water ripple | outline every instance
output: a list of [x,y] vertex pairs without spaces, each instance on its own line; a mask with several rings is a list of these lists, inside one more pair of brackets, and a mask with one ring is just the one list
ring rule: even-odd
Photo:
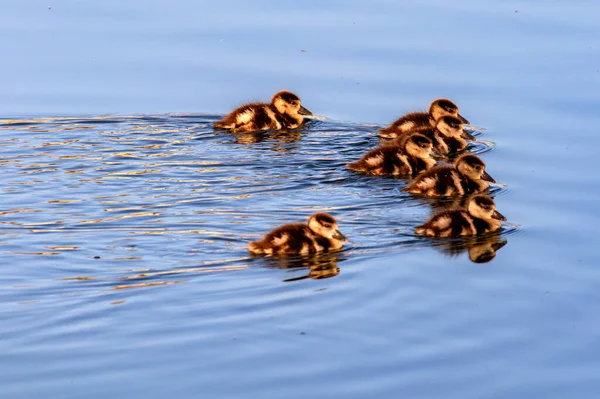
[[[121,277],[117,280],[162,277],[166,280],[127,284],[112,283],[114,287],[133,288],[162,285],[170,281],[181,282],[179,275],[191,276],[199,272],[245,269],[249,264],[303,271],[303,275],[283,279],[289,281],[337,276],[341,272],[338,263],[350,257],[355,260],[431,246],[438,248],[446,246],[451,254],[499,249],[500,238],[485,241],[465,240],[443,244],[413,236],[412,229],[431,214],[431,205],[446,207],[453,202],[417,198],[400,191],[406,181],[397,178],[360,176],[346,170],[345,165],[378,144],[377,125],[312,119],[303,130],[241,134],[211,131],[212,115],[154,115],[75,118],[12,119],[0,121],[0,138],[8,150],[0,156],[0,182],[13,193],[0,214],[4,234],[15,238],[3,247],[3,257],[14,256],[39,259],[50,256],[61,262],[69,262],[73,253],[82,265],[142,262],[151,265],[146,273]],[[344,252],[319,259],[260,260],[249,257],[245,247],[246,242],[257,238],[278,224],[303,220],[316,211],[333,212],[352,241]],[[94,274],[83,278],[65,275],[59,278],[83,282],[106,280],[102,272],[93,265]],[[483,153],[493,148],[493,143],[479,139],[471,146],[474,152]],[[206,268],[205,264],[227,264],[227,269]],[[168,248],[168,257],[150,248]],[[160,269],[154,263],[159,257]]]

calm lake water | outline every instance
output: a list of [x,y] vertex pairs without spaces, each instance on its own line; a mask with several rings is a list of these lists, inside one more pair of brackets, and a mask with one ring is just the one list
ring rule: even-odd
[[[600,142],[600,3],[591,1],[557,2],[332,1],[320,4],[253,2],[140,1],[88,3],[73,1],[10,1],[2,5],[0,83],[0,313],[0,396],[8,398],[251,398],[594,398],[600,390],[600,257],[598,249],[600,178],[596,152]],[[375,131],[407,111],[425,108],[434,97],[451,97],[476,127],[478,142],[473,146],[499,184],[492,189],[498,208],[509,220],[500,234],[472,240],[425,240],[411,232],[431,214],[434,203],[400,192],[404,180],[363,177],[344,168],[378,143]],[[343,251],[310,258],[268,259],[249,256],[245,245],[281,223],[304,221],[314,211],[332,212],[351,242]],[[266,100],[283,87],[297,92],[308,109],[328,119],[310,121],[302,130],[283,133],[236,135],[212,131],[211,122],[246,100]]]

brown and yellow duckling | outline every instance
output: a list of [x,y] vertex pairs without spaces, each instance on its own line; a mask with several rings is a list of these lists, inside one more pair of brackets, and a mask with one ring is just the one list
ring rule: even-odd
[[300,97],[289,91],[280,91],[274,95],[270,103],[251,103],[243,105],[235,109],[219,121],[213,123],[214,128],[228,129],[233,132],[249,132],[261,130],[269,130],[292,129],[299,127],[304,121],[304,115],[312,115],[311,112],[301,105]]
[[432,141],[434,149],[440,154],[445,155],[465,150],[468,144],[465,138],[465,133],[463,125],[459,119],[452,116],[443,116],[437,120],[435,127],[427,127],[411,130],[400,135],[395,141],[400,144],[409,137],[414,134],[421,134],[426,136]]
[[489,186],[488,182],[496,182],[485,170],[485,164],[478,156],[471,154],[464,154],[458,158],[452,166],[435,166],[421,173],[410,183],[402,190],[415,194],[421,194],[427,196],[461,196],[485,191]]
[[434,237],[442,237],[465,236],[477,235],[498,230],[501,226],[501,220],[506,220],[506,218],[496,210],[495,203],[489,196],[480,194],[472,197],[467,206],[466,210],[462,209],[458,209],[443,211],[435,215],[425,223],[415,229],[416,234],[424,235]]
[[409,113],[403,116],[384,129],[379,130],[379,136],[385,138],[395,138],[406,132],[414,129],[430,127],[435,127],[438,119],[444,116],[453,116],[457,118],[464,124],[469,124],[468,120],[459,114],[457,105],[450,100],[441,98],[433,101],[430,106],[428,112],[417,112]]
[[431,140],[425,136],[420,134],[414,134],[404,140],[402,144],[381,146],[370,151],[359,160],[353,163],[347,165],[348,170],[374,175],[400,175],[415,176],[420,172],[434,166],[436,162],[431,156],[433,147]]
[[308,254],[333,250],[340,249],[347,240],[347,239],[338,229],[337,221],[330,215],[326,213],[316,213],[310,217],[307,224],[300,223],[283,225],[267,234],[262,240],[248,243],[248,247],[249,251],[255,254],[275,255]]

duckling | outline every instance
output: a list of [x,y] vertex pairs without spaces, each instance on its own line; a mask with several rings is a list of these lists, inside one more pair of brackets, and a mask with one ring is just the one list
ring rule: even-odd
[[243,105],[235,109],[219,121],[213,123],[214,128],[228,129],[233,132],[250,132],[260,130],[269,130],[292,129],[299,127],[304,121],[303,115],[312,115],[311,112],[301,105],[300,98],[292,92],[283,90],[274,95],[270,103],[251,103]]
[[413,134],[418,133],[424,135],[429,138],[432,142],[435,150],[441,154],[444,155],[464,150],[467,146],[467,142],[463,137],[464,130],[461,122],[459,119],[452,116],[443,116],[437,120],[435,127],[426,127],[412,130],[401,134],[395,141],[400,144]]
[[462,209],[458,209],[443,211],[435,215],[423,225],[416,227],[415,232],[419,234],[434,237],[442,237],[459,236],[476,235],[498,230],[501,225],[500,220],[506,220],[506,218],[496,210],[494,201],[488,195],[475,195],[469,202],[466,210]]
[[347,242],[347,238],[338,230],[338,226],[336,220],[330,215],[326,213],[316,213],[310,217],[307,224],[300,223],[284,225],[266,234],[262,240],[248,243],[248,247],[249,251],[255,254],[273,255],[306,254],[339,249]]
[[413,134],[401,144],[395,145],[387,145],[381,146],[370,151],[359,160],[353,163],[347,165],[347,169],[374,175],[409,175],[413,176],[422,171],[430,168],[434,166],[436,162],[431,156],[433,144],[431,140],[425,136],[420,134]]
[[406,186],[403,190],[414,194],[421,194],[427,196],[460,196],[485,191],[489,186],[488,182],[496,182],[485,170],[485,164],[480,158],[472,154],[464,154],[456,160],[454,166],[436,166],[419,174],[411,183]]
[[395,138],[403,133],[416,128],[435,127],[438,119],[444,116],[453,116],[458,118],[463,124],[469,124],[469,121],[458,113],[458,106],[450,100],[441,98],[433,101],[430,106],[428,112],[417,112],[409,113],[403,116],[384,129],[379,130],[379,136],[385,138]]

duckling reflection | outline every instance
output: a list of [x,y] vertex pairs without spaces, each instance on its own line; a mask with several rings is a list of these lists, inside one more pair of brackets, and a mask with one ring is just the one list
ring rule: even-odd
[[501,222],[507,219],[497,211],[494,201],[488,196],[480,194],[474,196],[470,199],[466,209],[455,209],[443,211],[435,215],[424,224],[415,228],[415,233],[432,237],[452,237],[461,236],[478,235],[498,230],[501,226]]
[[466,251],[471,261],[475,263],[485,263],[489,262],[495,258],[498,251],[507,244],[507,240],[501,237],[500,230],[492,233],[481,236],[470,236],[441,241],[433,241],[433,246],[448,256],[453,257],[458,256]]
[[414,176],[421,171],[426,170],[434,166],[436,162],[432,157],[432,141],[424,135],[418,134],[413,134],[405,140],[400,145],[389,145],[381,146],[370,151],[357,161],[347,165],[347,169],[372,175],[399,175]]
[[233,132],[250,132],[264,130],[270,130],[291,129],[298,128],[304,121],[304,115],[312,115],[312,113],[302,106],[300,99],[297,95],[289,91],[284,91],[279,92],[274,95],[270,103],[251,103],[243,105],[235,109],[219,121],[214,122],[213,126],[216,128],[227,129]]
[[282,281],[289,282],[298,281],[306,279],[324,279],[334,277],[340,274],[340,269],[337,263],[346,260],[342,252],[321,252],[310,256],[292,257],[269,257],[263,258],[266,267],[282,269],[288,269],[292,272],[297,270],[308,269],[308,273],[300,276],[288,278]]
[[334,217],[326,213],[316,213],[310,217],[307,224],[300,223],[283,225],[267,234],[262,240],[248,243],[248,247],[249,251],[255,254],[273,255],[310,254],[324,251],[340,249],[348,240],[339,230],[337,223]]
[[403,116],[384,129],[378,131],[379,136],[385,138],[395,138],[400,136],[401,134],[415,129],[435,127],[438,119],[444,116],[452,116],[458,118],[461,123],[469,124],[468,120],[459,114],[457,105],[450,100],[441,98],[433,101],[430,106],[428,112],[417,112],[409,113]]
[[279,148],[277,144],[284,144],[296,142],[301,139],[301,132],[296,130],[280,130],[278,131],[270,131],[252,132],[234,135],[235,139],[233,142],[236,144],[253,144],[262,142],[268,140],[274,140],[274,149]]
[[469,194],[486,191],[489,186],[488,182],[496,182],[485,170],[485,164],[478,156],[471,154],[464,154],[458,158],[453,166],[435,166],[421,173],[409,184],[402,191],[429,196],[453,196]]
[[399,135],[396,141],[400,145],[412,135],[419,134],[426,136],[432,141],[434,149],[440,154],[445,155],[454,153],[465,150],[468,144],[464,137],[466,133],[460,120],[451,116],[445,116],[438,119],[435,127],[427,127],[411,130]]

